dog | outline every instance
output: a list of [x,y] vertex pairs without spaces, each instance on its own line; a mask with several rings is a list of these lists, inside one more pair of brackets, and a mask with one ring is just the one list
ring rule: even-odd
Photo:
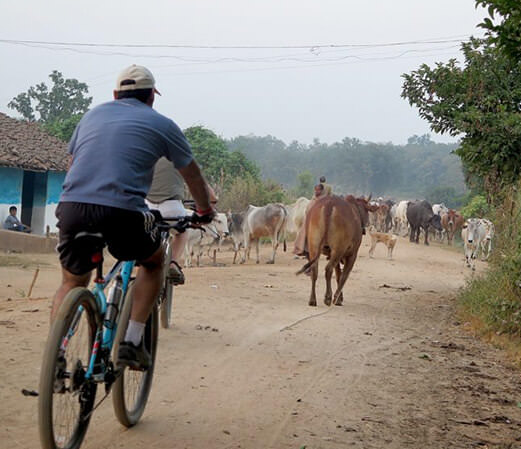
[[397,241],[397,236],[390,234],[381,232],[377,232],[375,226],[370,226],[369,230],[369,234],[371,238],[371,247],[369,251],[369,257],[373,259],[374,250],[378,242],[382,242],[386,245],[388,252],[388,259],[392,260],[392,253]]

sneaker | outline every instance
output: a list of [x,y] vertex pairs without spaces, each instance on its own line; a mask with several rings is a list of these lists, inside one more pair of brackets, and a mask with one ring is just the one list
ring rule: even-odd
[[184,284],[185,280],[185,277],[183,272],[181,268],[178,263],[172,260],[170,264],[169,269],[167,274],[167,278],[172,281],[173,285],[180,285]]
[[128,367],[129,369],[144,371],[151,367],[152,362],[151,355],[149,354],[142,341],[141,341],[140,345],[136,346],[131,342],[122,341],[120,344],[118,352],[117,368],[121,368]]

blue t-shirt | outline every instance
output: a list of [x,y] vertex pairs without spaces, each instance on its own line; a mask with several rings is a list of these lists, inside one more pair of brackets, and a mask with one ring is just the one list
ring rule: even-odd
[[158,159],[164,156],[172,162],[176,168],[182,168],[188,165],[193,159],[191,148],[184,135],[176,124],[150,107],[136,99],[121,99],[102,104],[87,112],[77,126],[69,143],[69,152],[73,157],[72,164],[66,176],[60,201],[89,203],[110,206],[130,210],[142,211],[147,209],[144,201],[151,184],[154,166]]

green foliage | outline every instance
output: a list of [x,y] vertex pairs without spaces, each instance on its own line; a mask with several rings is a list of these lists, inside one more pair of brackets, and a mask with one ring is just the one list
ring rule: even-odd
[[460,147],[456,150],[470,174],[484,179],[485,188],[493,193],[517,180],[521,173],[521,160],[520,156],[521,140],[521,64],[512,61],[491,44],[490,40],[472,39],[461,46],[466,61],[462,67],[453,59],[446,64],[438,63],[432,68],[424,64],[417,70],[409,74],[404,74],[402,96],[419,109],[420,116],[428,121],[434,131],[455,136],[463,135]]
[[65,79],[60,71],[54,70],[49,76],[52,82],[52,86],[50,88],[43,82],[29,88],[27,92],[20,93],[8,103],[8,107],[19,112],[27,121],[37,121],[48,124],[48,123],[64,121],[71,118],[72,116],[83,115],[88,109],[92,101],[92,97],[87,97],[88,91],[88,85],[75,79]]
[[309,198],[313,193],[313,189],[315,184],[313,175],[310,171],[306,170],[306,171],[300,173],[297,177],[297,185],[295,191],[295,195],[298,199],[298,197],[305,197]]
[[230,210],[233,212],[239,212],[243,211],[251,204],[257,206],[262,206],[271,203],[287,203],[288,199],[284,191],[279,184],[272,181],[267,181],[263,182],[249,175],[234,178],[225,188],[219,199],[219,210],[224,211]]
[[42,127],[50,134],[64,141],[69,141],[73,134],[74,130],[81,119],[83,115],[77,114],[79,115],[74,115],[66,119],[42,124]]
[[490,207],[485,196],[483,195],[477,195],[472,197],[468,203],[460,210],[464,218],[485,218],[489,216],[491,211]]
[[427,190],[424,195],[427,200],[432,204],[438,204],[442,203],[451,208],[456,209],[460,208],[465,200],[465,195],[458,194],[455,189],[451,186],[439,186]]
[[50,88],[43,82],[31,87],[25,92],[19,94],[8,103],[8,107],[20,113],[24,119],[34,122],[38,121],[48,133],[65,141],[70,140],[75,127],[92,102],[92,97],[87,97],[88,91],[88,85],[75,79],[64,79],[61,72],[54,70],[49,76],[53,84]]
[[476,0],[476,6],[481,6],[488,9],[489,17],[483,19],[483,22],[477,26],[487,30],[492,37],[492,41],[496,44],[509,56],[519,61],[521,58],[521,3],[517,0]]
[[219,210],[243,211],[250,204],[261,206],[271,202],[287,202],[286,193],[280,184],[271,180],[261,181],[260,171],[256,164],[248,159],[246,155],[239,150],[229,151],[225,141],[212,131],[200,126],[187,128],[184,132],[193,149],[195,159],[199,163],[206,178],[215,189],[219,196]]
[[421,136],[415,135],[414,135],[408,138],[408,145],[413,145],[426,146],[431,144],[434,143],[431,139],[429,134],[425,134]]
[[250,178],[255,182],[260,181],[260,172],[257,166],[239,151],[229,152],[224,140],[218,136],[212,131],[201,126],[195,126],[185,130],[184,133],[191,145],[194,153],[194,157],[201,167],[205,176],[219,193],[223,192],[237,177],[242,178]]

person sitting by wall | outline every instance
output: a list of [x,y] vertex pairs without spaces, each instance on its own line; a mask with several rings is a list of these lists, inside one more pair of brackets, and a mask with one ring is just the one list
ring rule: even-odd
[[16,215],[17,213],[17,207],[12,205],[9,209],[9,214],[4,223],[4,229],[9,230],[21,232],[27,232],[27,233],[31,232],[31,227],[27,226],[20,222]]

